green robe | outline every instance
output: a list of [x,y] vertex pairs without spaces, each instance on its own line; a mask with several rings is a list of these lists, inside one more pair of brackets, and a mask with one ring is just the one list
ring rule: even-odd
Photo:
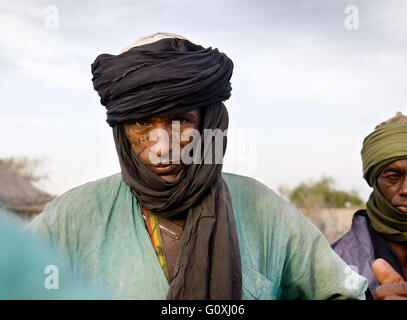
[[[332,297],[343,297],[363,299],[367,284],[366,279],[353,272],[330,247],[328,242],[314,225],[292,206],[264,185],[251,178],[230,174],[223,174],[231,194],[241,254],[243,283],[242,294],[243,299],[326,299]],[[36,233],[43,235],[68,254],[69,260],[74,271],[80,273],[84,270],[94,281],[110,289],[116,298],[125,299],[165,299],[169,285],[155,252],[141,214],[138,202],[127,185],[123,182],[120,173],[84,185],[71,190],[47,205],[43,213],[34,219],[29,228]]]
[[45,243],[23,231],[21,222],[12,217],[13,213],[0,206],[0,300],[19,300],[44,299],[48,300],[55,299],[108,299],[112,296],[104,290],[95,286],[82,278],[73,276],[68,263]]

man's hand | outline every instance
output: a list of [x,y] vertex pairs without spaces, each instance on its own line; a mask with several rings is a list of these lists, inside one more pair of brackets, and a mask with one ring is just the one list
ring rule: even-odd
[[372,268],[375,275],[380,285],[376,289],[374,297],[375,300],[407,300],[407,282],[383,259],[376,259],[373,263]]

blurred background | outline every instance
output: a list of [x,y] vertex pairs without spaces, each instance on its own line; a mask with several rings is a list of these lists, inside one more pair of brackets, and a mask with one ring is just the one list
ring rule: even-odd
[[235,66],[232,81],[232,97],[226,102],[230,117],[230,132],[224,171],[255,177],[296,205],[333,241],[347,230],[353,212],[364,207],[371,190],[363,179],[360,152],[364,138],[381,122],[394,116],[398,110],[407,113],[407,2],[403,0],[309,0],[277,1],[233,0],[202,1],[150,0],[136,1],[114,0],[64,1],[60,0],[10,1],[0,0],[0,83],[2,90],[0,110],[0,206],[27,221],[40,212],[48,201],[74,187],[120,171],[111,129],[106,122],[105,110],[92,86],[90,65],[100,53],[119,54],[122,49],[139,38],[157,32],[176,33],[206,47],[218,48],[232,59]]

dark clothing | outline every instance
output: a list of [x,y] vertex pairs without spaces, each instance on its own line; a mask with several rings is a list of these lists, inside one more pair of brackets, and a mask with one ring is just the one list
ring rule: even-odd
[[99,55],[91,66],[93,77],[93,84],[101,99],[101,104],[107,108],[107,121],[111,127],[125,123],[132,123],[138,119],[155,116],[159,117],[185,113],[189,111],[227,100],[230,96],[232,90],[230,81],[233,70],[233,61],[223,53],[215,49],[202,47],[184,39],[172,38],[165,38],[152,43],[134,47],[118,55],[104,54]]
[[372,299],[376,288],[378,286],[378,282],[372,270],[372,264],[375,259],[382,258],[385,260],[403,277],[403,272],[401,264],[396,253],[388,244],[384,237],[373,229],[369,219],[365,210],[359,210],[353,216],[351,229],[341,238],[331,245],[335,252],[348,264],[357,267],[357,272],[368,279],[368,288],[366,295],[366,299]]
[[381,258],[387,261],[393,268],[396,271],[404,278],[404,274],[403,271],[402,266],[398,258],[398,255],[395,250],[391,247],[383,236],[372,228],[371,224],[369,219],[367,219],[369,230],[371,234],[375,254],[375,258]]

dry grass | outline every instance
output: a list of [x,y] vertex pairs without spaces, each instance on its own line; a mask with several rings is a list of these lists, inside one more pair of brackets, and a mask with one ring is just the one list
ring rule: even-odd
[[353,208],[347,209],[340,209],[334,208],[332,209],[319,209],[312,212],[306,212],[306,210],[300,209],[300,211],[312,221],[322,232],[331,244],[345,234],[350,229],[353,215],[358,209]]

